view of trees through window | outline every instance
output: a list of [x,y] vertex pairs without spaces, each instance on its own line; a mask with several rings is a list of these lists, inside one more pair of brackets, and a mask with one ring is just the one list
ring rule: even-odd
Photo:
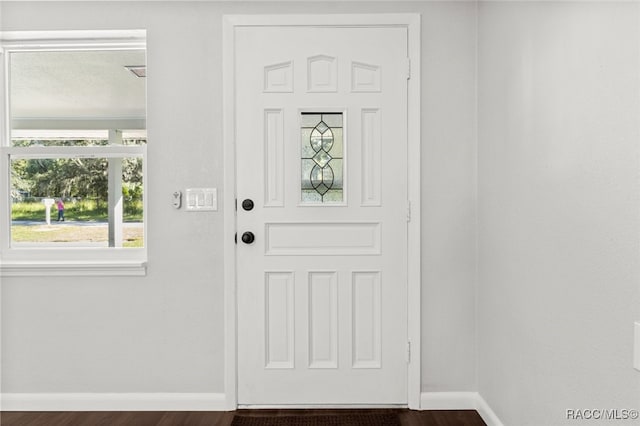
[[[38,201],[34,199],[49,197],[53,194],[69,199],[84,200],[95,200],[98,210],[102,202],[106,202],[108,194],[108,159],[84,158],[57,158],[55,159],[22,159],[12,161],[11,173],[12,185],[12,197],[15,202]],[[141,213],[142,205],[142,160],[138,158],[126,158],[122,163],[123,182],[122,189],[125,200],[125,215],[134,218]],[[51,141],[37,141],[45,146],[53,144],[80,146],[91,144],[106,145],[106,141]],[[30,146],[33,141],[17,141],[14,146]],[[106,215],[106,204],[104,207]]]
[[9,243],[12,248],[93,247],[134,248],[144,247],[144,179],[146,143],[146,53],[143,40],[127,39],[121,46],[113,40],[98,48],[84,50],[75,48],[23,49],[10,50],[7,57],[9,68],[10,129],[3,153],[5,164],[9,166],[10,233]]
[[[83,242],[88,245],[104,245],[108,239],[107,223],[109,216],[108,194],[109,188],[109,158],[43,158],[15,159],[11,161],[12,239],[14,243],[74,243]],[[123,247],[142,247],[143,193],[143,169],[142,157],[121,158],[121,177],[123,229]],[[13,140],[13,147],[41,146],[108,146],[108,140]],[[123,145],[135,145],[146,144],[145,139],[123,140]],[[51,227],[51,222],[65,222],[63,227],[56,229]],[[58,213],[59,201],[62,201],[63,213]],[[47,209],[49,209],[50,224],[46,223]]]

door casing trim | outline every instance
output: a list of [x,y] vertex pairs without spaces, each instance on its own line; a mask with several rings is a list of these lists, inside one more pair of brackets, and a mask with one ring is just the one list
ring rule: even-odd
[[421,128],[420,124],[421,76],[421,15],[416,13],[406,14],[347,14],[323,15],[223,15],[223,143],[224,175],[223,212],[225,226],[224,235],[224,360],[225,409],[237,409],[237,325],[236,270],[236,246],[234,239],[236,228],[236,203],[235,107],[235,29],[239,27],[289,27],[293,26],[350,27],[403,27],[407,29],[409,62],[408,99],[408,121],[407,125],[408,143],[407,171],[408,175],[408,259],[407,272],[408,355],[407,406],[411,409],[420,409],[421,381],[421,206]]

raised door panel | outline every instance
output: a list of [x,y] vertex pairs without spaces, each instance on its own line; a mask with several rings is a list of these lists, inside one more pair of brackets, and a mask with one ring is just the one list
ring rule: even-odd
[[308,318],[309,328],[308,332],[309,346],[308,350],[309,356],[309,368],[338,368],[338,332],[339,328],[338,319],[338,274],[334,271],[313,271],[308,273],[308,296],[309,300],[308,307]]
[[381,336],[381,290],[380,273],[376,271],[362,271],[352,273],[352,333],[353,339],[352,346],[353,368],[381,368],[382,341]]
[[294,91],[293,74],[293,61],[289,61],[280,63],[264,66],[264,80],[263,91],[266,93],[290,93]]
[[326,55],[316,55],[307,59],[307,92],[336,92],[338,86],[337,59],[334,57]]
[[295,327],[294,296],[294,274],[290,272],[266,272],[265,276],[264,309],[265,314],[264,321],[265,368],[294,368],[294,331]]

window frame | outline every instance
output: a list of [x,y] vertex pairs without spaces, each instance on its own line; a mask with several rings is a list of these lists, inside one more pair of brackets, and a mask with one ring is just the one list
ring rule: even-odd
[[[104,31],[36,31],[0,32],[0,58],[2,65],[0,69],[0,100],[0,163],[0,186],[0,276],[146,276],[147,256],[148,189],[146,145],[66,146],[30,147],[11,147],[10,74],[10,53],[32,51],[139,50],[146,50],[146,30],[109,30]],[[143,231],[144,245],[140,248],[102,247],[89,249],[81,247],[11,247],[11,177],[10,162],[12,157],[17,158],[126,158],[135,157],[142,158],[143,188]]]

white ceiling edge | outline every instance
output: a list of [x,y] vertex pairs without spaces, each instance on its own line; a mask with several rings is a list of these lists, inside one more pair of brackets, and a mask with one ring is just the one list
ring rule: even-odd
[[168,3],[194,2],[205,3],[235,3],[258,2],[272,2],[276,3],[281,2],[299,2],[297,3],[312,2],[316,3],[321,2],[369,2],[373,1],[378,2],[396,2],[400,1],[409,2],[467,2],[479,1],[477,0],[0,0],[0,3],[5,3],[44,2],[106,2],[145,2]]
[[[417,2],[415,3],[426,2],[476,2],[479,0],[107,0],[109,2],[147,2],[174,3],[189,2],[212,3],[234,3],[257,2],[272,2],[276,3],[281,2],[295,2],[299,3],[310,2],[316,3],[323,2],[343,2],[347,1],[354,2],[396,2],[400,1],[407,2]],[[59,2],[63,0],[1,0],[0,3],[19,2]],[[103,2],[106,0],[64,0],[66,2]],[[559,1],[557,0],[548,0],[551,1]],[[603,1],[601,0],[593,0],[596,1]]]
[[[617,3],[640,3],[640,0],[106,0],[108,2],[126,2],[135,3],[139,2],[174,3],[192,2],[199,3],[237,3],[256,2],[289,3],[293,2],[300,3],[311,3],[354,2],[387,2],[391,3],[396,2],[421,3],[519,3]],[[5,3],[53,2],[106,2],[103,0],[0,0],[0,4]]]
[[[102,46],[106,48],[110,47],[138,49],[146,47],[146,30],[142,29],[135,29],[133,30],[65,30],[43,31],[0,31],[0,47],[9,48],[19,48],[23,47],[34,48],[55,48],[61,46],[72,49],[77,48],[98,47]],[[0,0],[1,3],[6,0]]]
[[[345,2],[345,1],[358,3],[363,2],[369,2],[378,3],[383,2],[392,3],[395,1],[399,2],[416,3],[476,3],[480,4],[485,3],[604,3],[640,3],[640,0],[106,0],[108,2],[121,3],[119,2],[140,3],[154,2],[165,3],[245,3],[249,2],[266,3],[326,3]],[[0,6],[4,3],[19,3],[42,2],[62,2],[62,0],[0,0]],[[63,0],[65,2],[86,2],[105,2],[105,0]]]

